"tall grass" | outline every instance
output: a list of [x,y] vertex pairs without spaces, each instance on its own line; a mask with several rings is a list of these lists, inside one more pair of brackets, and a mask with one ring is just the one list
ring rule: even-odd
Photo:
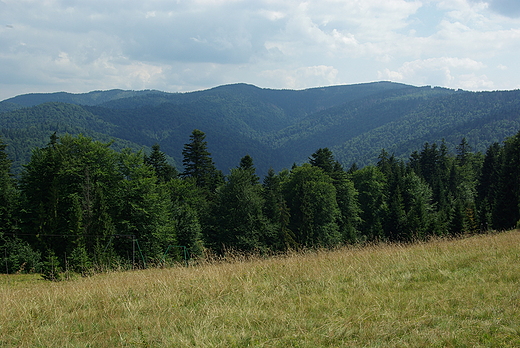
[[410,245],[384,245],[300,254],[262,260],[208,264],[186,268],[156,269],[105,274],[55,284],[28,276],[0,276],[0,346],[35,347],[477,347],[520,347],[520,232],[512,232],[448,241],[442,240]]

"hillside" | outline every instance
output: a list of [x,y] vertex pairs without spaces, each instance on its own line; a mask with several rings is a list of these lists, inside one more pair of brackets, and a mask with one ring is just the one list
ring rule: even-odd
[[31,148],[44,145],[52,132],[82,133],[100,140],[115,139],[117,144],[126,144],[134,148],[149,147],[157,142],[177,165],[182,162],[181,151],[192,130],[197,128],[206,133],[210,152],[217,166],[225,172],[236,166],[244,155],[251,155],[260,174],[264,175],[269,167],[280,170],[305,161],[318,148],[329,147],[346,168],[355,162],[360,166],[373,163],[383,148],[399,157],[408,156],[412,151],[420,149],[425,142],[437,142],[444,139],[452,151],[464,136],[474,150],[483,151],[494,142],[500,142],[520,130],[520,91],[478,92],[456,91],[442,88],[418,87],[388,82],[371,83],[296,90],[275,90],[240,84],[221,86],[207,90],[187,93],[169,93],[154,91],[99,91],[82,94],[59,93],[22,95],[0,102],[0,134],[9,146],[7,150],[18,167],[27,161]]
[[86,110],[82,107],[77,105],[53,102],[47,102],[30,108],[22,108],[6,113],[0,114],[1,124],[0,134],[4,143],[8,144],[8,153],[13,160],[13,172],[19,173],[23,165],[27,163],[30,158],[33,149],[43,146],[49,142],[49,136],[55,132],[59,134],[82,134],[106,143],[113,142],[112,149],[130,148],[136,151],[148,147],[114,136],[118,126],[104,121]]
[[520,320],[518,280],[520,271],[518,261],[520,237],[518,230],[494,235],[481,235],[459,240],[438,240],[428,243],[343,248],[333,251],[311,252],[267,259],[250,259],[246,262],[221,262],[182,267],[109,273],[57,283],[48,283],[29,275],[0,275],[0,323],[0,345],[22,347],[46,346],[143,347],[463,347],[519,347]]

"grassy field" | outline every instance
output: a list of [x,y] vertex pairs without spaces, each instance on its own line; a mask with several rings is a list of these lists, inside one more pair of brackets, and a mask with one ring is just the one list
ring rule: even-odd
[[107,274],[56,283],[39,280],[37,276],[18,275],[0,276],[0,346],[29,347],[520,347],[520,232],[513,231],[499,234],[478,236],[452,241],[440,240],[422,244],[366,247],[317,252],[263,260],[210,264],[187,268],[157,269]]

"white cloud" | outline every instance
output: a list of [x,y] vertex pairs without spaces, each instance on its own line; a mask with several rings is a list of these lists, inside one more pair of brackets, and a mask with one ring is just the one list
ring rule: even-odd
[[394,80],[421,85],[434,85],[458,88],[466,88],[474,90],[480,88],[493,88],[493,83],[484,75],[476,76],[474,71],[479,71],[486,68],[485,64],[468,58],[444,57],[438,58],[431,58],[423,60],[417,60],[406,62],[396,70],[393,71],[388,69],[379,72],[379,78]]
[[[285,1],[263,0],[150,0],[136,1],[114,0],[1,0],[0,9],[0,99],[24,92],[51,90],[87,91],[91,89],[116,88],[148,88],[180,90],[200,89],[231,82],[245,82],[267,87],[301,88],[327,84],[364,82],[382,78],[422,84],[450,84],[455,87],[492,88],[516,87],[520,85],[520,69],[515,59],[520,53],[520,19],[513,15],[520,2],[503,0],[425,0],[417,1],[395,0],[289,0]],[[456,64],[462,60],[465,66]]]
[[269,80],[274,86],[284,86],[285,88],[298,89],[308,87],[309,82],[311,82],[313,86],[323,86],[336,84],[338,71],[334,67],[321,65],[321,66],[302,67],[292,70],[279,69],[273,70],[267,70],[262,72],[261,75]]

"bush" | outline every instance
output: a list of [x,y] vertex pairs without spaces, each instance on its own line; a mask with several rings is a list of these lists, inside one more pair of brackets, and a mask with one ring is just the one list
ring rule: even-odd
[[0,267],[2,273],[29,273],[40,272],[42,267],[41,254],[37,251],[33,250],[27,242],[15,237],[3,237],[0,241],[0,255],[3,256],[3,261]]

